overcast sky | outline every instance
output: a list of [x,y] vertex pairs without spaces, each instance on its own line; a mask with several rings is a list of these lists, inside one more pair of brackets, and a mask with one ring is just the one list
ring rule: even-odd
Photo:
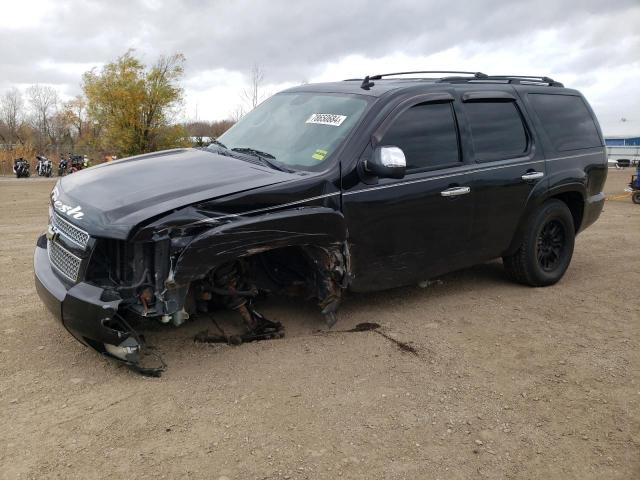
[[534,2],[507,0],[356,0],[182,1],[138,0],[83,1],[79,0],[4,0],[0,13],[0,92],[13,85],[23,88],[33,83],[51,84],[64,96],[79,94],[81,73],[113,59],[133,47],[145,62],[153,63],[160,54],[183,53],[187,59],[184,83],[186,95],[183,118],[198,118],[210,120],[226,118],[241,102],[240,94],[253,64],[259,64],[265,72],[265,92],[272,93],[302,82],[329,81],[391,71],[419,69],[435,70],[448,69],[480,71],[491,74],[547,75],[583,92],[593,106],[607,135],[640,134],[640,0],[538,0]]

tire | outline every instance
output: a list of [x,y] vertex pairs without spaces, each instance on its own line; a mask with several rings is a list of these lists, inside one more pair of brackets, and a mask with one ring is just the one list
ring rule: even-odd
[[546,202],[535,211],[530,217],[524,233],[522,242],[517,251],[512,255],[503,257],[503,263],[508,276],[513,280],[519,283],[536,287],[552,285],[558,282],[566,271],[570,263],[574,248],[575,228],[570,210],[564,202],[553,199]]
[[635,204],[640,204],[640,191],[634,191],[632,194],[632,202]]

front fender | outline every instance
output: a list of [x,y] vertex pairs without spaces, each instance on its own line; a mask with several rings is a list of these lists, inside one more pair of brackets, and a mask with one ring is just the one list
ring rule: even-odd
[[277,248],[300,245],[327,246],[345,242],[347,235],[346,223],[342,213],[327,207],[308,207],[254,216],[240,216],[228,223],[214,227],[198,235],[186,246],[177,259],[174,269],[174,279],[177,284],[184,284],[203,277],[215,267],[231,260]]

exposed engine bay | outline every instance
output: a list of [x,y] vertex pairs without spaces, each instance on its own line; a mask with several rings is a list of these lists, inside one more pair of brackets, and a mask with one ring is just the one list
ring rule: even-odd
[[134,327],[142,318],[178,327],[199,314],[207,314],[223,309],[235,312],[243,333],[231,335],[223,333],[212,335],[205,331],[193,338],[196,342],[238,344],[248,342],[280,338],[284,337],[284,327],[278,322],[267,319],[254,308],[254,301],[257,297],[271,294],[293,296],[317,303],[328,327],[335,325],[337,309],[348,278],[346,243],[325,247],[306,245],[268,249],[228,261],[211,269],[203,276],[186,283],[175,281],[175,266],[182,252],[169,240],[133,243],[104,239],[97,242],[85,277],[105,289],[102,294],[104,300],[120,300],[116,313],[103,325],[127,336],[126,340],[116,346],[105,344],[104,353],[123,361],[133,369],[145,375],[159,376],[166,366],[155,350],[150,352],[144,338]]

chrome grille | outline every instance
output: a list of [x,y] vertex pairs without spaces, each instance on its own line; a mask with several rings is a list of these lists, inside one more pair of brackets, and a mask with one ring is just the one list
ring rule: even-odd
[[90,237],[88,233],[72,224],[54,212],[51,218],[52,225],[63,235],[71,241],[81,247],[85,249]]
[[50,261],[53,267],[72,282],[77,282],[81,264],[81,259],[70,252],[55,242],[48,241],[48,253]]

